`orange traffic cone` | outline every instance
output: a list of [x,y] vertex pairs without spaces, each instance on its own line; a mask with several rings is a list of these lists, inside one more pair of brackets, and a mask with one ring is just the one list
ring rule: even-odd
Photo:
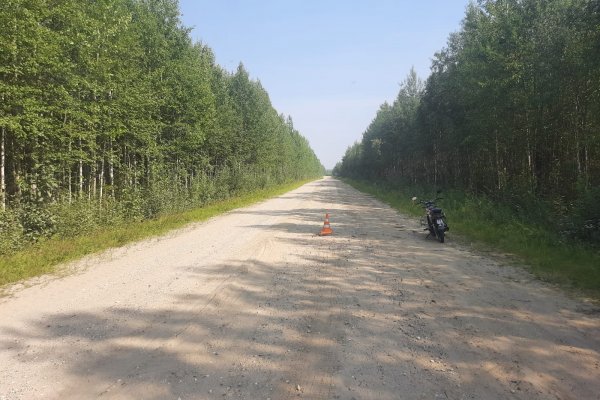
[[330,235],[334,232],[333,231],[330,226],[329,218],[329,214],[327,212],[326,214],[323,228],[322,229],[319,234],[321,236],[325,236]]

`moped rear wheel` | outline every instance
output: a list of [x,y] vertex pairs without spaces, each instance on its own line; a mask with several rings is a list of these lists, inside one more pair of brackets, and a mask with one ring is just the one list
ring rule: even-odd
[[435,227],[435,235],[438,239],[440,243],[444,243],[445,237],[445,233],[443,229],[439,229],[439,227]]

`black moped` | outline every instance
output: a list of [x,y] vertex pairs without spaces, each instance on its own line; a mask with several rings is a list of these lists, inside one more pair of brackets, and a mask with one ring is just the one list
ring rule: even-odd
[[[418,202],[425,208],[426,214],[421,219],[421,224],[425,227],[424,230],[430,231],[427,237],[432,236],[438,239],[440,243],[444,243],[445,237],[445,232],[449,231],[449,227],[447,223],[446,217],[442,209],[436,206],[436,202],[443,198],[438,197],[433,200],[421,201]],[[417,201],[417,197],[412,197],[413,202]]]

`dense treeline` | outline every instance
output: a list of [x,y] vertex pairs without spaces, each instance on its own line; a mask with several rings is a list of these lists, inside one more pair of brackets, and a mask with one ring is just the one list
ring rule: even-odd
[[251,80],[242,65],[232,74],[218,66],[209,47],[191,40],[188,29],[181,25],[177,0],[2,0],[0,15],[0,226],[0,253],[9,251],[40,236],[81,232],[90,226],[151,217],[160,213],[198,205],[245,191],[322,174],[323,168],[305,139],[294,129],[291,119],[277,114],[260,82]]
[[341,163],[336,166],[335,173],[347,177],[388,179],[414,184],[459,188],[480,195],[486,195],[521,210],[544,207],[556,228],[588,240],[600,241],[600,2],[588,0],[481,0],[468,6],[461,30],[449,37],[447,47],[435,55],[429,77],[423,84],[412,70],[393,104],[383,104],[361,141],[348,149]]

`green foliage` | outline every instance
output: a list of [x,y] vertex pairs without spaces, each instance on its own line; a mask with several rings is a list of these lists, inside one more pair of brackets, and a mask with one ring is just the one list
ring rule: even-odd
[[581,193],[573,206],[573,215],[563,221],[563,229],[568,236],[577,238],[590,243],[600,243],[600,187],[588,189],[582,184],[580,188]]
[[0,254],[8,254],[15,249],[57,235],[64,238],[125,221],[139,221],[196,207],[258,189],[319,176],[323,168],[308,143],[293,127],[290,120],[276,113],[264,88],[241,66],[235,73],[229,73],[216,64],[211,49],[200,43],[192,43],[188,28],[181,25],[177,0],[118,0],[88,1],[6,0],[0,15],[0,124],[3,154],[1,208]]
[[56,230],[56,217],[50,212],[49,207],[26,203],[19,209],[19,225],[23,228],[23,233],[27,241],[37,241],[39,238],[52,236]]
[[14,252],[23,246],[24,242],[23,228],[20,223],[17,213],[11,209],[6,211],[0,211],[0,232],[2,232],[2,240],[0,240],[0,254],[6,254]]
[[346,177],[389,180],[439,187],[451,187],[486,196],[498,203],[507,205],[513,212],[541,222],[555,234],[600,245],[598,230],[598,195],[600,188],[600,39],[600,9],[598,2],[589,0],[482,0],[468,6],[460,32],[450,35],[446,48],[435,54],[429,78],[422,87],[413,71],[408,75],[393,105],[383,104],[376,117],[363,135],[362,141],[349,148],[334,173]]

